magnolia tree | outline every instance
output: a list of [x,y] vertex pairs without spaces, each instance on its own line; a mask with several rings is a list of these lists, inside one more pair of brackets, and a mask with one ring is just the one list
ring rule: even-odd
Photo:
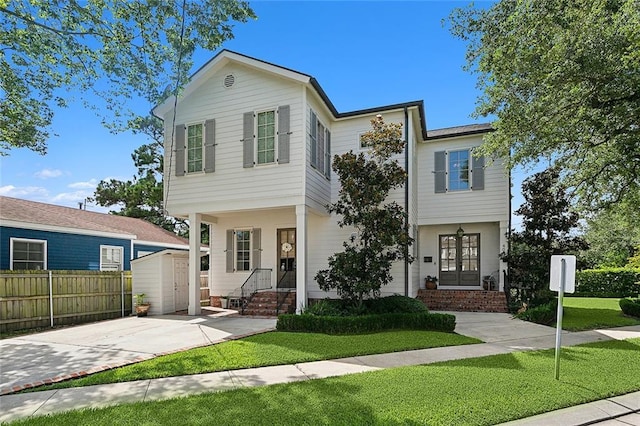
[[322,290],[327,291],[335,289],[341,297],[360,305],[365,297],[378,296],[382,286],[392,282],[391,269],[393,262],[401,260],[414,261],[407,248],[414,242],[407,232],[407,215],[404,208],[394,201],[387,201],[390,191],[402,187],[406,179],[406,172],[394,157],[403,152],[406,143],[402,140],[402,125],[394,123],[387,124],[380,115],[370,121],[373,129],[362,136],[362,142],[371,149],[356,154],[352,151],[334,157],[332,169],[338,174],[341,187],[338,200],[326,207],[341,218],[337,223],[341,228],[352,227],[354,232],[349,240],[343,243],[344,251],[330,256],[328,269],[320,270],[315,278]]

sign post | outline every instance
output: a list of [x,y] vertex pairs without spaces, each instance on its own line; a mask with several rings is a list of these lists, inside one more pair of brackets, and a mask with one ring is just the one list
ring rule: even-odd
[[561,347],[562,319],[563,313],[563,301],[564,293],[574,293],[575,289],[575,280],[576,256],[553,255],[551,259],[550,290],[558,292],[557,323],[555,353],[555,379],[559,381],[559,374]]

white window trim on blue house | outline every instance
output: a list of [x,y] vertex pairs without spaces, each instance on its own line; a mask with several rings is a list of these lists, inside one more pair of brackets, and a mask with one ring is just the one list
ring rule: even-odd
[[[120,246],[104,245],[100,245],[100,271],[122,271],[124,266],[124,247]],[[113,261],[113,255],[114,251],[119,251],[119,261]],[[111,250],[111,255],[105,258],[105,255],[107,250]],[[112,260],[110,263],[109,260]]]
[[[16,262],[14,250],[14,242],[24,242],[34,244],[42,244],[43,255],[42,266],[41,270],[46,270],[47,268],[48,255],[47,246],[47,241],[45,240],[23,238],[11,237],[10,240],[10,261],[9,265],[11,270],[17,270],[14,266],[14,262]],[[19,259],[18,262],[36,263],[41,261],[35,261],[28,259]],[[35,269],[29,268],[25,268],[28,270],[33,270]],[[36,267],[35,270],[39,270]]]

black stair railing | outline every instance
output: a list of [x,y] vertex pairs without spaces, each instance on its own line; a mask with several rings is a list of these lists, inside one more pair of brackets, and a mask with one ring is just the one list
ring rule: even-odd
[[245,307],[247,306],[251,299],[258,291],[263,290],[271,289],[271,279],[272,269],[262,268],[255,268],[241,287],[241,313],[244,314]]
[[276,285],[277,295],[276,316],[279,315],[282,306],[287,299],[294,288],[290,284],[290,277],[287,275],[291,273],[295,274],[295,271],[285,271],[285,272]]

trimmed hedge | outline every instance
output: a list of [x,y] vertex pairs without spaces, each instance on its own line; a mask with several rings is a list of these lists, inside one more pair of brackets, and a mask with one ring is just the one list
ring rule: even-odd
[[374,332],[395,329],[427,330],[447,332],[453,332],[455,328],[455,316],[448,314],[434,314],[426,312],[420,313],[391,313],[375,315],[349,316],[321,316],[305,314],[300,315],[284,314],[279,316],[276,327],[277,331],[312,332],[330,334],[356,334]]
[[366,299],[361,306],[356,305],[353,301],[338,299],[321,299],[305,309],[304,313],[319,316],[356,316],[391,313],[413,313],[428,312],[426,305],[419,300],[401,295],[393,295],[380,298]]
[[626,298],[620,300],[619,303],[621,309],[624,314],[631,316],[640,318],[640,298],[636,299],[630,299]]
[[614,297],[618,298],[629,297],[637,297],[640,293],[640,269],[622,268],[601,268],[603,269],[585,270],[576,272],[576,292],[573,296],[592,297]]

